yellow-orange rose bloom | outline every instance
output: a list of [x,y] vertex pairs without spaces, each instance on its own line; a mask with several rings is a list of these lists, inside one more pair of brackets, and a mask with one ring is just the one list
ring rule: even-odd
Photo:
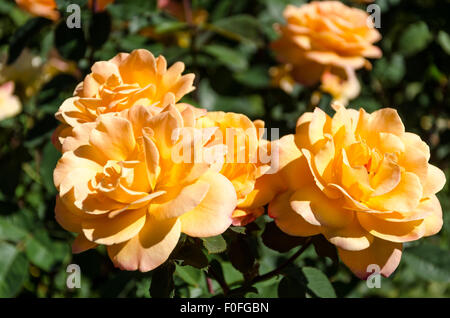
[[[224,156],[223,165],[220,172],[231,181],[235,188],[238,200],[238,204],[236,209],[233,213],[233,225],[238,226],[243,226],[253,221],[264,213],[263,204],[248,200],[252,195],[257,179],[261,177],[269,168],[269,159],[266,155],[268,150],[267,140],[261,140],[265,123],[259,120],[252,122],[246,115],[229,112],[228,113],[220,112],[209,112],[198,120],[197,127],[201,129],[210,128],[214,127],[218,128],[212,136],[207,139],[207,146],[221,144],[225,145],[226,152]],[[262,162],[261,157],[264,156],[267,162]]]
[[378,58],[382,55],[381,50],[372,44],[381,38],[380,34],[368,21],[368,15],[365,11],[355,8],[351,8],[338,1],[314,1],[299,7],[288,5],[284,11],[285,25],[277,26],[280,38],[272,43],[272,48],[275,52],[279,61],[283,63],[292,65],[292,75],[295,80],[305,85],[313,85],[320,81],[322,75],[326,70],[345,80],[349,79],[349,74],[357,69],[371,65],[365,58]]
[[181,233],[196,237],[207,237],[221,234],[230,226],[232,213],[237,203],[236,193],[232,183],[218,171],[221,167],[205,162],[175,162],[172,155],[180,146],[194,148],[204,144],[187,134],[182,137],[173,133],[181,129],[194,129],[197,118],[203,114],[189,106],[183,107],[170,105],[153,115],[147,106],[136,105],[119,113],[108,113],[100,115],[94,122],[77,126],[73,131],[73,136],[65,138],[63,146],[65,150],[54,171],[54,181],[59,193],[55,209],[56,219],[64,228],[78,234],[73,246],[73,252],[80,252],[100,244],[107,246],[108,253],[115,266],[127,270],[149,271],[165,262],[176,245]]
[[55,0],[16,0],[17,5],[24,10],[35,16],[45,17],[46,18],[54,21],[59,19],[60,15],[57,9],[57,5]]
[[272,196],[279,193],[269,205],[269,213],[280,229],[290,235],[307,236],[322,234],[337,247],[341,260],[359,277],[365,279],[372,272],[367,272],[368,265],[375,264],[379,266],[382,275],[389,276],[396,268],[400,261],[403,243],[436,234],[442,228],[442,209],[435,194],[445,185],[445,175],[440,169],[428,163],[430,156],[429,148],[416,134],[406,132],[402,122],[395,109],[381,109],[370,114],[361,109],[357,111],[335,105],[336,114],[331,118],[318,108],[301,116],[298,121],[295,135],[289,135],[280,139],[282,164],[276,180],[272,180],[272,188],[267,192]]
[[62,123],[54,133],[54,142],[58,149],[66,137],[72,135],[72,129],[81,124],[94,122],[100,114],[119,112],[130,108],[134,105],[155,106],[161,109],[180,100],[186,94],[193,90],[194,74],[180,75],[184,70],[184,63],[178,62],[167,68],[167,63],[163,55],[156,58],[148,50],[138,49],[129,53],[120,53],[110,60],[97,62],[91,68],[92,72],[85,77],[84,81],[79,84],[75,90],[74,97],[67,99],[60,107],[55,117]]
[[16,116],[21,111],[22,107],[20,100],[17,96],[13,95],[14,89],[14,82],[11,81],[0,85],[0,120]]

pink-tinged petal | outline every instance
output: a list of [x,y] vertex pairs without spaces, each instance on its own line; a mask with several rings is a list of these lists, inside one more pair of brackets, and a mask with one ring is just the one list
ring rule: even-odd
[[144,208],[126,211],[112,218],[107,216],[103,216],[91,219],[85,220],[82,223],[82,230],[87,239],[96,243],[101,244],[109,245],[121,243],[128,240],[137,235],[144,225],[146,219],[147,207]]
[[132,126],[130,122],[123,118],[111,116],[109,114],[100,117],[96,128],[91,132],[90,139],[90,143],[103,153],[109,160],[125,161],[134,150],[136,145]]
[[108,253],[115,266],[125,270],[133,271],[138,270],[142,272],[146,272],[154,269],[162,264],[166,261],[177,244],[180,236],[181,226],[179,219],[158,220],[149,215],[140,233],[128,241],[107,247]]
[[208,172],[199,180],[210,184],[209,191],[199,205],[192,210],[184,214],[179,218],[182,226],[182,232],[193,237],[204,237],[215,236],[221,234],[230,226],[232,221],[231,216],[237,204],[237,199],[235,190],[231,182],[221,174],[213,172]]
[[0,94],[6,95],[10,95],[13,94],[15,86],[14,82],[12,81],[10,81],[0,85]]
[[244,226],[254,221],[255,219],[264,214],[264,207],[258,207],[260,208],[250,209],[239,209],[239,208],[234,211],[232,217],[232,225],[235,226]]
[[72,252],[73,254],[77,254],[96,247],[98,244],[95,243],[86,239],[86,238],[83,234],[79,234],[75,239],[73,243],[72,244]]
[[413,210],[417,207],[422,197],[423,189],[419,179],[416,175],[410,172],[403,172],[400,183],[391,192],[381,195],[372,197],[366,202],[369,207],[376,210],[406,212]]
[[389,277],[393,273],[400,263],[402,252],[402,243],[395,243],[375,238],[372,243],[367,249],[359,251],[347,251],[338,247],[339,255],[344,264],[357,276],[361,279],[366,280],[374,271],[367,271],[369,265],[378,265],[380,269],[380,274],[385,277]]
[[210,184],[201,180],[186,186],[181,186],[177,189],[172,189],[168,190],[167,194],[161,196],[152,201],[149,210],[156,218],[166,219],[169,218],[178,217],[196,208],[203,200],[207,195],[210,189]]
[[284,232],[289,235],[296,236],[310,236],[315,235],[321,233],[321,227],[313,225],[305,221],[305,220],[301,215],[297,213],[291,208],[289,200],[292,194],[292,192],[287,191],[275,197],[275,199],[270,202],[268,209],[268,213],[270,217],[274,219],[277,226]]
[[424,197],[427,197],[441,191],[444,186],[446,182],[446,178],[444,172],[440,169],[433,165],[429,164],[428,167],[426,181],[424,185],[423,194]]

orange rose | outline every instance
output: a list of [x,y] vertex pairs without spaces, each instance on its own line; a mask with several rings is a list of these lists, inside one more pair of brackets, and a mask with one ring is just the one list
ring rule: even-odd
[[19,98],[13,94],[14,90],[14,82],[10,82],[12,81],[0,85],[0,120],[8,118],[13,117],[19,113],[20,113],[22,107]]
[[66,100],[61,106],[55,116],[62,124],[55,132],[54,138],[55,146],[60,149],[65,138],[72,134],[72,129],[81,124],[94,122],[100,114],[119,112],[138,104],[149,107],[161,109],[168,105],[178,101],[186,94],[193,90],[194,74],[181,75],[184,69],[184,63],[178,62],[167,69],[167,63],[163,55],[156,58],[147,49],[134,50],[131,54],[121,53],[110,60],[97,62],[92,67],[92,71],[76,88],[73,97]]
[[238,226],[243,226],[253,221],[264,213],[263,204],[256,204],[246,200],[254,189],[256,181],[259,178],[269,169],[269,162],[262,162],[261,157],[266,154],[265,149],[267,141],[261,139],[263,134],[264,122],[258,120],[253,122],[246,116],[242,114],[219,112],[209,112],[198,120],[197,128],[218,128],[215,132],[207,141],[206,146],[221,144],[226,146],[226,151],[223,161],[224,163],[220,172],[231,181],[236,191],[238,202],[237,207],[233,214],[233,225]]
[[35,16],[43,17],[54,21],[59,19],[60,15],[57,9],[56,1],[52,0],[16,0],[17,5],[24,10]]
[[371,264],[378,265],[383,276],[389,276],[396,268],[400,261],[403,243],[436,234],[442,228],[442,211],[435,193],[441,190],[445,182],[445,176],[441,170],[428,163],[430,155],[428,146],[416,135],[406,132],[400,118],[394,109],[385,108],[368,115],[362,108],[358,111],[334,105],[337,113],[331,118],[318,108],[301,116],[297,123],[296,134],[283,137],[279,142],[281,146],[281,168],[272,183],[271,190],[264,190],[271,195],[278,194],[269,206],[269,213],[280,229],[290,235],[307,236],[322,234],[337,247],[341,260],[362,280],[368,277],[367,267]]
[[207,237],[221,234],[230,226],[232,213],[237,203],[236,193],[232,183],[218,172],[220,166],[204,162],[174,162],[173,152],[181,146],[192,148],[203,145],[201,141],[174,133],[182,129],[193,129],[202,113],[189,106],[182,108],[169,105],[155,115],[145,105],[135,105],[118,113],[102,113],[94,121],[75,127],[72,136],[65,138],[62,148],[67,149],[55,168],[54,181],[59,193],[55,209],[56,219],[66,230],[79,233],[73,244],[73,252],[77,253],[101,244],[107,246],[108,254],[116,266],[126,270],[150,271],[165,262],[176,245],[181,233],[196,237]]
[[329,71],[345,80],[349,80],[348,71],[353,72],[357,69],[371,65],[365,58],[379,58],[382,54],[381,50],[372,44],[381,38],[378,31],[368,24],[368,14],[360,9],[350,8],[338,1],[314,1],[299,7],[288,5],[285,10],[284,14],[286,25],[276,26],[281,38],[272,43],[272,47],[276,54],[279,61],[283,63],[292,65],[292,76],[299,82],[305,85],[313,85],[319,82],[325,70]]

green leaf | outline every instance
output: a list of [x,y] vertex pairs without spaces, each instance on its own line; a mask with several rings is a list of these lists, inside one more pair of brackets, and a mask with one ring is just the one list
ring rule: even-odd
[[406,70],[405,62],[403,56],[394,53],[390,59],[384,58],[381,59],[375,63],[374,71],[374,75],[379,79],[384,86],[388,87],[393,86],[399,83],[403,78],[405,74]]
[[147,278],[145,278],[141,280],[136,282],[136,296],[142,298],[140,297],[146,298],[150,298],[150,294],[149,292],[151,281],[151,279]]
[[234,78],[239,82],[249,87],[256,88],[263,88],[268,87],[270,83],[270,79],[268,69],[262,66],[253,67],[247,71],[242,72],[234,74]]
[[19,251],[15,246],[4,242],[0,242],[0,298],[15,297],[19,292],[28,275],[28,262],[23,252]]
[[154,30],[156,34],[161,34],[170,33],[181,30],[185,29],[188,25],[184,22],[176,21],[168,21],[166,22],[160,23],[156,25],[155,30]]
[[445,52],[450,55],[450,35],[444,31],[440,30],[438,34],[437,40],[440,45]]
[[83,30],[78,28],[68,28],[65,21],[61,21],[58,25],[55,31],[55,44],[56,48],[61,55],[65,58],[71,60],[77,61],[84,57],[87,47],[84,35]]
[[58,9],[64,12],[68,11],[67,10],[67,6],[71,4],[76,4],[82,7],[86,5],[88,0],[56,0],[56,2]]
[[230,229],[231,230],[236,233],[241,234],[245,234],[246,232],[246,228],[243,226],[231,226]]
[[185,242],[179,249],[177,249],[173,256],[173,259],[180,260],[183,262],[182,265],[190,265],[200,269],[206,267],[208,264],[208,260],[201,247],[189,242]]
[[211,110],[213,109],[217,102],[218,96],[211,86],[210,81],[206,78],[201,80],[198,90],[199,100],[201,107]]
[[160,266],[153,271],[152,275],[152,279],[150,287],[150,294],[152,298],[166,298],[171,297],[174,287],[173,275],[175,271],[176,267],[173,263],[169,261]]
[[202,271],[198,269],[191,266],[184,266],[176,265],[176,269],[175,274],[179,276],[182,280],[191,285],[195,287],[198,287],[202,277]]
[[213,24],[213,30],[222,35],[226,37],[246,42],[249,41],[257,45],[262,45],[263,42],[262,33],[258,20],[250,15],[243,14],[231,16],[217,21]]
[[433,37],[427,25],[424,21],[420,21],[410,25],[403,32],[400,37],[399,42],[399,48],[400,52],[406,56],[411,56],[418,53],[426,48],[431,41]]
[[332,285],[329,281],[326,275],[319,270],[315,268],[311,267],[302,267],[302,271],[307,281],[306,285],[308,289],[312,291],[317,297],[326,298],[335,298],[336,294]]
[[406,263],[415,271],[417,275],[428,281],[450,282],[450,255],[448,251],[440,248],[437,246],[429,244],[423,244],[418,246],[407,248],[403,256]]
[[219,235],[217,236],[205,238],[202,238],[204,247],[207,249],[210,254],[215,254],[223,252],[226,250],[227,246],[226,242],[222,236],[223,235]]
[[56,166],[58,160],[62,155],[59,153],[51,142],[48,142],[44,148],[42,154],[42,163],[40,169],[41,176],[42,178],[42,182],[45,187],[49,193],[55,193],[56,191],[53,181],[53,171]]
[[20,55],[22,51],[27,45],[30,40],[37,35],[44,26],[48,25],[52,22],[46,18],[33,18],[28,20],[23,26],[19,27],[12,37],[9,44],[9,48],[7,64],[12,64]]
[[8,217],[4,217],[0,218],[0,240],[6,240],[14,242],[18,242],[26,237],[28,233],[19,214],[14,214]]
[[262,235],[262,240],[264,244],[268,247],[281,253],[284,253],[297,246],[301,245],[305,242],[306,238],[302,237],[297,237],[288,235],[283,232],[276,226],[275,222],[267,223],[264,231]]
[[25,251],[28,258],[33,264],[46,271],[50,270],[55,262],[55,259],[53,253],[53,245],[51,240],[47,233],[44,229],[39,229],[41,230],[36,231],[26,239],[26,247]]
[[259,117],[263,116],[265,112],[264,107],[264,100],[260,95],[254,94],[255,95],[234,97],[228,96],[219,96],[216,102],[214,109],[229,112],[235,112],[242,113],[250,117]]
[[232,49],[226,46],[212,44],[204,47],[204,51],[214,57],[222,64],[228,68],[233,71],[241,71],[245,70],[248,66],[248,64],[246,56],[240,52],[234,49]]

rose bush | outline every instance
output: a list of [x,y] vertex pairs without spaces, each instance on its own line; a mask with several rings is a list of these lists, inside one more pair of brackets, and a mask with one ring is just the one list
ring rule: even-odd
[[[0,227],[0,297],[284,297],[449,297],[449,225],[446,215],[450,204],[448,184],[439,192],[449,171],[449,62],[449,25],[444,1],[379,1],[368,7],[372,1],[290,1],[298,8],[283,1],[86,0],[60,1],[0,0]],[[373,288],[363,279],[379,270],[390,278],[379,280],[382,288]],[[78,277],[69,273],[76,263],[81,271],[81,288],[66,288]],[[73,4],[81,8],[81,28],[71,28],[74,17]],[[376,18],[376,29],[369,23],[367,13]]]

